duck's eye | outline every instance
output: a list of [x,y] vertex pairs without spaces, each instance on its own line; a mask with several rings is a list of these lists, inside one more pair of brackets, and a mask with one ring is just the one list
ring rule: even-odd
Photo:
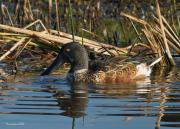
[[69,52],[72,50],[68,48],[64,51]]

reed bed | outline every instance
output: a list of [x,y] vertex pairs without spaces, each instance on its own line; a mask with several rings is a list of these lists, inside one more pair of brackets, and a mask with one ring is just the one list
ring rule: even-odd
[[[69,1],[69,13],[70,17],[69,21],[71,24],[70,29],[71,27],[71,34],[67,33],[61,31],[61,21],[59,9],[59,0],[55,0],[56,23],[57,21],[56,28],[58,30],[51,29],[52,23],[52,7],[53,5],[52,0],[49,0],[49,12],[48,25],[44,24],[40,19],[36,20],[34,14],[32,13],[30,1],[26,0],[22,4],[18,1],[16,8],[16,18],[19,17],[20,9],[22,5],[24,15],[23,20],[19,20],[22,22],[23,21],[29,20],[29,24],[23,28],[18,24],[14,24],[12,18],[9,14],[8,10],[4,5],[3,10],[3,15],[6,15],[10,24],[11,25],[0,24],[0,30],[2,30],[0,34],[2,38],[0,42],[5,44],[8,43],[13,42],[13,45],[3,53],[0,57],[0,61],[4,60],[9,55],[15,51],[16,51],[15,57],[17,58],[21,53],[25,49],[29,46],[36,46],[40,47],[44,50],[48,49],[53,51],[58,52],[60,46],[67,43],[74,41],[78,42],[82,44],[90,51],[92,51],[101,55],[108,55],[112,57],[126,56],[127,58],[131,57],[132,58],[140,54],[135,49],[139,47],[141,51],[145,50],[151,57],[156,58],[163,57],[160,63],[163,66],[172,66],[176,65],[174,60],[172,56],[172,52],[179,54],[180,52],[180,40],[178,35],[176,31],[168,22],[162,15],[160,9],[159,5],[158,0],[156,0],[156,14],[152,16],[151,21],[147,21],[136,17],[127,13],[121,12],[121,16],[127,18],[132,26],[136,35],[140,42],[135,41],[128,46],[121,48],[117,45],[113,45],[99,42],[85,38],[84,37],[84,33],[88,33],[91,35],[98,37],[97,33],[93,33],[91,27],[91,23],[88,30],[81,28],[82,34],[81,36],[76,36],[75,33],[73,13],[70,0]],[[114,40],[115,42],[117,38],[117,34],[113,32]],[[135,27],[138,25],[142,27],[140,29]]]
[[[142,31],[147,40],[148,44],[151,48],[152,52],[154,53],[155,57],[163,57],[163,59],[161,61],[161,65],[164,66],[174,66],[175,64],[175,62],[171,54],[171,51],[173,51],[177,53],[178,54],[180,54],[180,40],[176,33],[173,30],[166,20],[161,14],[159,5],[158,0],[156,0],[156,8],[157,14],[153,16],[152,22],[148,22],[144,20],[136,18],[136,17],[123,13],[121,13],[121,15],[128,18],[132,23],[131,19],[132,20],[142,25],[141,31]],[[142,39],[138,33],[137,34],[140,40]],[[137,32],[136,28],[134,26],[135,31]]]

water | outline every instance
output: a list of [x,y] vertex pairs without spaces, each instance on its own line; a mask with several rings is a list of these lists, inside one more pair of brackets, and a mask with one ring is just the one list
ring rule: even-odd
[[129,84],[89,84],[81,83],[69,84],[63,76],[56,76],[40,77],[35,75],[27,76],[18,76],[13,82],[5,83],[1,83],[0,88],[0,127],[3,129],[12,129],[16,128],[21,129],[61,129],[59,128],[68,129],[101,129],[99,128],[108,129],[173,129],[180,128],[180,79],[179,72],[180,70],[177,66],[177,68],[170,70],[165,69],[164,71],[154,72],[152,77],[148,81]]

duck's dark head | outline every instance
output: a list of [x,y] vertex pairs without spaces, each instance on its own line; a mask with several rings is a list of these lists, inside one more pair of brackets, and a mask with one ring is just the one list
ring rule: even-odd
[[88,69],[88,55],[86,49],[80,44],[75,42],[71,42],[71,43],[66,44],[62,46],[58,55],[51,65],[41,74],[41,76],[50,74],[55,68],[59,67],[65,63],[70,63],[71,67],[69,71],[70,73],[74,73],[78,71],[87,71]]

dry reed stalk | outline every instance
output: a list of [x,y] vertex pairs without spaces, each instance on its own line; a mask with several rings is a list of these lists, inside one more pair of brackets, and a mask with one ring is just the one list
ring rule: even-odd
[[29,0],[27,2],[28,9],[30,10],[28,10],[30,15],[31,20],[33,21],[34,20],[33,15],[31,8],[31,5]]
[[[169,64],[168,61],[169,63],[169,59],[166,57],[168,57],[166,52],[164,43],[163,42],[163,37],[162,32],[158,26],[156,25],[154,25],[153,27],[152,25],[151,32],[153,36],[155,41],[155,45],[158,47],[156,48],[159,54],[160,57],[160,55],[164,57],[160,62],[161,66],[164,66],[165,64]],[[167,41],[168,43],[168,38]]]
[[164,26],[162,20],[160,9],[158,0],[156,0],[157,12],[157,13],[159,20],[160,27],[163,35],[163,39],[166,51],[170,64],[171,65],[175,65],[175,63],[170,52],[166,37]]
[[[171,41],[168,37],[167,41],[168,45],[178,53],[180,52],[180,49],[176,46],[175,42],[177,42],[175,38],[171,35],[169,31],[165,28],[166,33],[167,32],[169,38],[170,36],[170,38],[175,40]],[[158,35],[163,38],[162,32],[161,31],[157,26],[153,26],[152,32],[156,34],[157,35]]]
[[[165,27],[165,31],[168,36],[173,40],[174,46],[176,46],[176,48],[180,49],[180,40],[176,34],[175,34],[173,30],[168,23],[164,17],[162,15],[162,19],[165,24],[168,28]],[[159,32],[160,33],[162,32],[158,30],[160,30],[157,26],[156,28]],[[154,18],[158,23],[158,20],[155,16]]]
[[[59,0],[55,0],[56,6],[56,19],[57,25],[57,29],[60,33],[60,24],[59,11]],[[60,35],[60,34],[59,33],[59,35]]]
[[[160,57],[164,57],[162,56],[166,57],[164,54],[163,50],[164,50],[163,46],[162,45],[162,41],[157,34],[153,33],[153,28],[150,28],[145,30],[149,33],[147,34],[151,37],[152,45],[153,43],[153,48],[156,54],[156,56],[155,54],[156,58]],[[165,63],[166,64],[165,58],[163,58],[160,60],[160,64],[162,67]]]
[[165,27],[165,32],[167,33],[169,38],[173,40],[172,41],[174,45],[175,47],[176,45],[176,48],[180,50],[180,46],[178,45],[179,43],[173,35],[171,35],[171,34]]
[[119,15],[124,16],[128,18],[133,20],[134,21],[143,25],[147,25],[149,24],[145,21],[141,19],[139,19],[135,17],[122,12],[122,13]]
[[81,42],[83,46],[84,40],[84,32],[81,27],[81,32],[82,42]]
[[16,52],[16,54],[14,56],[15,59],[18,57],[28,44],[31,42],[32,38],[29,38],[31,39],[28,39],[28,41],[24,42],[23,46],[22,44],[22,48],[20,48],[20,50]]
[[23,10],[25,15],[25,18],[28,20],[33,21],[33,17],[30,13],[28,2],[28,0],[24,0],[23,6]]
[[167,58],[167,54],[165,48],[163,38],[162,38],[157,35],[153,36],[155,37],[157,44],[159,48],[158,50],[159,52],[162,56],[163,57],[160,63],[161,63],[161,66],[165,66],[163,65],[167,64],[165,65],[169,64],[169,59]]
[[72,9],[71,1],[69,0],[68,0],[69,6],[69,12],[71,25],[72,37],[73,43],[75,40],[74,36],[75,36],[74,26],[74,22],[73,18]]
[[51,26],[52,20],[51,22],[52,16],[52,10],[53,4],[52,0],[49,0],[49,14],[48,18],[49,22],[49,28],[51,28]]
[[142,29],[142,31],[144,34],[151,47],[151,49],[155,52],[154,50],[153,50],[154,46],[151,40],[151,38],[148,32],[149,31],[147,31],[144,29]]
[[140,41],[143,42],[143,41],[137,29],[131,19],[129,17],[130,22],[133,27],[133,28],[135,31],[135,32],[137,35]]
[[[135,31],[135,32],[137,35],[138,38],[142,43],[143,41],[140,35],[133,22],[130,18],[128,18],[132,26]],[[130,54],[130,53],[135,45],[137,43],[135,42],[134,42],[129,50],[128,54]]]
[[174,43],[170,42],[172,41],[167,40],[170,47],[173,48],[174,48],[174,50],[178,53],[176,54],[180,54],[180,49],[175,46]]
[[145,29],[142,29],[143,33],[145,34],[146,38],[150,44],[151,48],[154,53],[158,53],[158,57],[161,57],[161,54],[159,50],[158,51],[159,46],[156,45],[156,41],[153,35],[153,33],[148,29],[152,29],[151,28],[150,24],[143,20],[137,18],[133,16],[123,13],[121,13],[121,15],[126,17],[134,21],[143,25]]
[[31,22],[32,21],[34,20],[33,15],[31,8],[31,6],[29,0],[25,0],[24,3],[25,1],[25,8],[24,9],[26,10],[24,10],[28,16],[28,18]]
[[[72,39],[70,38],[66,38],[53,35],[49,34],[45,34],[41,32],[38,32],[34,31],[21,28],[13,27],[5,25],[0,24],[0,29],[4,29],[5,30],[14,32],[19,33],[25,34],[31,37],[42,39],[55,42],[57,43],[64,44],[71,42],[72,42]],[[125,51],[123,52],[127,53],[127,48],[121,48],[115,47],[111,45],[100,43],[90,40],[88,41],[90,42],[84,42],[84,45],[88,47],[93,48],[97,53],[101,53],[101,50],[98,50],[103,47],[101,46],[108,48],[112,48],[116,49],[120,51]],[[107,54],[109,53],[105,53],[103,54]],[[81,42],[81,37],[80,40]],[[71,36],[70,34],[69,36]],[[116,53],[115,51],[114,53]]]
[[26,7],[27,3],[27,0],[24,0],[23,4],[23,8],[24,14],[26,19],[29,19],[27,12],[28,12]]
[[71,40],[64,38],[60,38],[60,37],[48,34],[46,34],[39,32],[31,30],[29,30],[22,28],[13,27],[6,25],[0,24],[0,29],[4,29],[5,30],[14,32],[19,33],[25,34],[29,36],[34,37],[44,38],[44,39],[60,43],[67,43],[71,41]]
[[110,51],[110,50],[105,47],[102,47],[105,51],[109,53],[109,55],[114,56],[116,55]]
[[[112,49],[118,53],[116,54],[115,54],[110,51],[109,50],[109,49],[104,47],[103,45],[102,47],[106,52],[107,50],[107,54],[108,52],[111,56],[120,55],[120,54],[116,49]],[[86,32],[92,35],[93,35],[93,38],[95,36],[96,37],[102,40],[103,40],[103,38],[96,34],[85,29],[82,29],[82,32]],[[84,40],[83,36],[82,39],[82,45],[84,41]],[[127,53],[122,51],[121,51],[121,53]]]
[[[32,40],[29,44],[29,45],[36,46],[43,46],[43,47],[56,52],[59,52],[59,48],[51,43],[51,42],[48,41],[43,39],[38,39],[38,41],[41,41],[37,43],[37,41],[33,42]],[[4,40],[1,42],[6,43],[14,41],[19,42],[17,41],[21,40],[21,38],[17,38],[4,36]]]
[[[168,39],[167,38],[167,42],[169,46],[173,49],[179,54],[180,53],[180,49],[178,48],[177,47],[173,42]],[[163,36],[161,32],[159,30],[154,29],[152,30],[154,34],[155,32],[155,34],[160,36],[162,39]]]
[[13,47],[12,46],[10,50],[9,50],[4,54],[0,57],[0,61],[1,61],[7,56],[11,53],[20,45],[27,39],[25,38],[23,38],[17,42]]
[[[19,37],[6,36],[3,36],[5,44],[6,43],[13,41],[16,41],[17,42],[21,39],[22,39],[22,36],[20,39]],[[23,39],[24,38],[25,38],[24,36]],[[26,38],[27,38],[28,37],[26,37]]]
[[[180,42],[180,40],[176,33],[175,33],[165,18],[162,16],[162,19],[165,24],[168,28],[169,31],[170,29],[170,31],[176,39]],[[180,44],[179,45],[180,47]]]
[[16,5],[15,12],[15,16],[14,16],[16,20],[19,19],[19,14],[20,10],[19,12],[20,8],[20,1],[18,1]]
[[[3,32],[5,33],[0,33],[1,36],[2,34],[3,38],[8,39],[11,41],[11,40],[15,41],[19,41],[20,39],[18,38],[24,37],[29,38],[27,36],[22,34],[9,33],[5,32],[7,33]],[[41,33],[49,33],[47,29],[44,25],[40,19],[37,20],[24,27],[25,28],[27,29],[28,28],[32,26],[33,25],[37,24],[39,22],[42,27],[43,27],[44,31]],[[52,43],[46,40],[42,40],[44,43],[50,44]],[[11,38],[7,36],[19,36],[15,38]]]
[[[1,61],[13,51],[19,46],[22,44],[23,44],[23,41],[24,43],[27,38],[28,40],[27,44],[28,43],[32,40],[31,38],[29,39],[26,37],[23,38],[13,45],[13,48],[12,46],[10,50],[9,50],[4,54],[0,57],[0,61]],[[30,24],[23,28],[26,29],[37,23],[37,21],[40,21],[38,20]],[[21,52],[23,50],[22,48]]]
[[[161,49],[163,52],[165,47],[165,53],[163,55],[167,55],[169,61],[165,61],[167,65],[168,62],[170,62],[171,65],[175,65],[175,63],[171,55],[168,44],[169,44],[171,48],[173,48],[178,54],[180,50],[179,51],[179,47],[178,49],[179,43],[179,39],[167,22],[164,18],[160,19],[160,17],[162,17],[160,13],[160,8],[158,8],[158,1],[156,1],[157,7],[157,12],[159,17],[158,22],[160,26],[160,30],[157,26],[154,30],[154,25],[151,25],[149,24],[145,21],[129,15],[124,13],[121,13],[122,16],[128,17],[128,18],[137,22],[143,25],[146,29],[144,31],[144,29],[142,30],[144,33],[153,51],[158,53],[159,56],[162,55]],[[163,43],[162,45],[162,40],[159,44],[158,42],[161,40],[159,38],[161,37],[163,39]],[[168,29],[164,27],[163,22],[168,26]],[[158,34],[153,32],[156,31],[160,33]],[[168,37],[173,41],[168,40],[167,38]],[[160,34],[161,34],[160,37],[155,37],[159,35]],[[151,30],[147,30],[147,27],[150,29]],[[166,36],[167,33],[167,37]]]
[[22,34],[9,33],[5,32],[0,32],[0,35],[3,36],[22,36]]
[[90,32],[89,35],[89,39],[91,39],[91,34],[90,33],[92,33],[92,18],[90,16],[89,21],[89,32]]
[[151,31],[146,27],[143,29],[142,30],[144,34],[145,34],[146,38],[148,41],[153,52],[155,53],[159,53],[158,50],[158,46],[157,48],[156,42]]
[[[12,19],[10,15],[7,7],[3,4],[1,6],[2,13],[4,16],[7,16],[10,22],[11,26],[13,26],[14,25],[12,21]],[[6,13],[5,14],[5,12],[6,12]],[[6,14],[7,14],[8,15],[6,15]]]
[[[107,49],[112,49],[113,48],[119,51],[122,51],[123,53],[127,53],[129,48],[130,47],[122,48],[121,48],[110,45],[98,42],[84,38],[83,39],[83,43],[86,43],[83,45],[88,46],[88,43],[91,48],[91,45],[95,47],[94,48],[103,46],[104,47],[109,48]],[[61,36],[62,37],[64,37],[70,39],[73,37],[69,34],[64,32],[60,32]],[[76,36],[75,37],[76,41],[81,42],[82,41],[82,37]],[[58,35],[57,34],[59,33],[55,30],[50,30],[49,29],[50,33]]]
[[[178,29],[180,29],[180,20],[178,16],[177,19]],[[179,31],[178,34],[179,36]]]
[[39,22],[40,24],[47,33],[49,31],[47,29],[40,19],[37,19],[37,20],[31,23],[25,27],[24,28],[26,29]]
[[[152,52],[153,52],[153,55],[157,58],[162,56],[161,52],[160,52],[158,48],[157,50],[157,45],[155,46],[153,45],[157,44],[153,41],[155,40],[153,36],[148,36],[152,34],[148,34],[151,32],[144,30],[143,31],[147,39],[150,44]],[[163,64],[162,60],[161,59],[160,64]]]
[[103,40],[103,38],[96,34],[88,30],[82,28],[82,31],[86,32],[102,40]]

